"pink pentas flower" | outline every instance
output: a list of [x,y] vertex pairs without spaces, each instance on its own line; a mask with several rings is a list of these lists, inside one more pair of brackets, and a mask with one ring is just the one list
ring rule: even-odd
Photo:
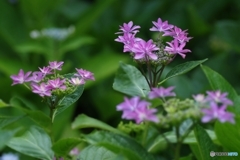
[[227,105],[231,105],[234,103],[229,99],[227,97],[228,93],[224,92],[225,93],[221,93],[221,91],[219,90],[215,91],[207,91],[207,95],[206,99],[211,102],[213,101],[214,102],[223,104]]
[[147,41],[147,42],[143,40],[140,41],[134,44],[133,49],[132,47],[132,52],[134,52],[134,59],[138,60],[139,59],[148,58],[153,60],[157,60],[158,58],[158,56],[153,52],[159,50],[159,48],[154,44],[152,40]]
[[54,62],[49,62],[49,68],[53,69],[54,70],[62,70],[62,66],[64,62],[62,61],[58,62],[56,61],[52,61]]
[[211,102],[209,108],[206,108],[202,109],[203,116],[201,120],[204,123],[210,122],[212,120],[216,119],[223,123],[226,122],[235,123],[234,116],[235,115],[231,113],[226,111],[227,106],[225,105],[218,105],[217,103],[213,102]]
[[133,22],[131,21],[128,23],[123,23],[123,26],[120,26],[120,28],[121,32],[117,32],[116,34],[129,33],[136,34],[137,33],[139,28],[141,27],[137,25],[133,25]]
[[40,68],[39,66],[39,70],[44,74],[44,76],[49,74],[53,74],[51,71],[53,70],[48,66],[46,67]]
[[182,49],[185,47],[186,43],[178,43],[180,42],[176,39],[175,38],[172,42],[168,42],[166,43],[170,46],[166,46],[164,50],[168,52],[170,54],[179,54],[179,55],[183,57],[181,58],[185,58],[186,55],[185,54],[189,52],[192,52],[188,49]]
[[85,84],[85,80],[82,78],[76,77],[72,77],[69,81],[71,82],[69,83],[73,83],[71,84],[78,86],[76,85],[80,85]]
[[172,86],[167,88],[162,87],[156,88],[152,88],[152,89],[149,93],[148,98],[149,96],[149,99],[159,98],[163,98],[168,97],[175,96],[177,95],[173,92],[171,91],[175,88]]
[[155,122],[157,123],[159,121],[157,117],[154,113],[158,112],[157,111],[156,109],[149,109],[150,103],[146,101],[140,99],[140,97],[134,97],[130,98],[124,97],[124,102],[120,103],[122,104],[117,105],[117,110],[119,111],[123,111],[122,118],[125,119],[130,120],[134,120],[137,122],[135,123],[140,123],[143,121],[150,121]]
[[168,30],[169,30],[174,27],[173,25],[169,24],[168,25],[168,21],[164,21],[164,23],[161,18],[158,18],[157,22],[153,21],[151,22],[155,25],[151,28],[150,27],[150,31],[153,31],[164,32]]
[[95,80],[93,73],[89,71],[82,69],[77,69],[76,67],[76,69],[78,73],[77,74],[73,74],[78,77],[80,76],[82,79],[87,80]]
[[31,81],[37,83],[38,83],[43,80],[43,79],[45,76],[42,72],[38,71],[36,71],[32,73]]
[[33,83],[31,84],[32,92],[38,94],[42,97],[47,96],[51,96],[51,87],[48,85],[44,83],[39,84],[35,83]]
[[65,90],[66,89],[66,85],[64,84],[65,80],[64,79],[62,80],[59,78],[51,80],[50,81],[49,79],[48,84],[51,89],[58,89],[58,88],[62,90]]
[[25,74],[23,70],[21,68],[18,74],[19,75],[12,75],[10,76],[13,81],[12,85],[20,84],[24,84],[23,83],[31,81],[32,79],[33,78],[29,77],[32,72],[30,71]]

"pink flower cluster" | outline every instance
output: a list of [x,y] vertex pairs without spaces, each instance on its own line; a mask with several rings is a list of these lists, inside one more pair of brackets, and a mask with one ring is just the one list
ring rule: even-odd
[[202,121],[204,123],[210,122],[212,120],[216,119],[220,121],[221,122],[226,122],[235,123],[234,116],[234,114],[227,111],[227,107],[233,105],[233,102],[227,98],[228,93],[220,93],[222,92],[218,90],[216,91],[207,91],[207,96],[206,96],[202,94],[195,95],[193,96],[196,102],[201,105],[205,105],[208,107],[205,107],[201,110],[203,114]]
[[[151,39],[147,41],[144,40],[135,36],[138,31],[139,33],[139,30],[137,30],[141,27],[137,25],[133,25],[133,24],[132,20],[128,23],[124,23],[123,26],[120,26],[120,32],[115,33],[118,34],[122,34],[114,41],[120,42],[124,44],[124,48],[123,52],[129,52],[133,53],[133,55],[134,59],[138,60],[142,59],[149,60],[147,59],[156,60],[160,57],[156,54],[160,49],[158,44],[158,47]],[[187,30],[183,30],[174,25],[168,24],[168,21],[162,21],[160,17],[156,22],[153,21],[154,26],[150,29],[150,31],[154,31],[161,32],[163,37],[164,36],[170,36],[174,39],[170,42],[166,43],[170,46],[167,46],[163,49],[170,54],[174,55],[178,54],[184,58],[186,53],[191,52],[189,49],[184,49],[186,42],[187,42],[193,37],[188,37],[188,35]]]
[[[125,119],[130,120],[134,120],[137,122],[135,123],[140,123],[143,121],[151,121],[157,123],[159,122],[159,120],[157,116],[155,114],[157,111],[158,110],[154,108],[150,108],[148,107],[152,104],[144,100],[141,100],[140,97],[136,96],[132,98],[129,98],[125,97],[123,102],[116,106],[118,111],[123,111],[122,118]],[[159,88],[152,88],[152,90],[153,91],[149,92],[149,99],[158,98],[163,98],[168,97],[175,96],[175,94],[173,91],[172,93],[173,87],[165,88],[161,87]]]
[[[49,62],[49,65],[42,68],[39,67],[39,71],[31,72],[31,71],[24,73],[24,72],[21,68],[17,75],[14,75],[10,76],[13,81],[12,85],[21,84],[25,84],[26,82],[30,82],[30,85],[32,92],[37,94],[41,96],[41,97],[48,96],[52,96],[53,91],[58,89],[63,91],[67,89],[67,85],[65,84],[69,83],[75,86],[85,84],[86,79],[87,80],[95,80],[93,75],[94,74],[86,70],[76,68],[77,72],[74,76],[69,79],[62,76],[57,76],[56,73],[57,70],[62,70],[62,66],[64,62],[60,61],[62,62],[52,61],[54,62]],[[51,77],[48,76],[50,75]]]

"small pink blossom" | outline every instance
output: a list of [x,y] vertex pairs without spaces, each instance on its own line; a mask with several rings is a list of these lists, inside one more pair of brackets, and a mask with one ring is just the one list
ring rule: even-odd
[[189,52],[192,52],[188,49],[182,49],[185,47],[186,43],[178,43],[180,42],[176,39],[175,38],[172,42],[168,42],[166,43],[170,46],[166,46],[164,50],[168,52],[170,53],[168,54],[179,54],[179,55],[183,57],[181,58],[185,58],[186,55],[185,54]]
[[174,27],[173,25],[169,24],[168,25],[168,21],[164,21],[164,22],[160,19],[162,18],[158,18],[157,22],[153,21],[152,23],[155,25],[151,28],[150,27],[150,31],[153,31],[164,32]]
[[120,28],[121,32],[117,32],[116,34],[120,34],[127,33],[136,34],[137,33],[139,28],[141,27],[139,26],[135,25],[134,26],[132,21],[131,21],[128,23],[123,23],[123,26],[120,26]]
[[157,60],[158,56],[153,52],[159,50],[159,48],[154,44],[152,40],[147,41],[147,42],[143,40],[140,41],[134,44],[132,51],[134,52],[134,59],[139,60],[137,59],[149,58],[153,60]]
[[50,74],[52,74],[51,70],[52,72],[52,69],[48,66],[46,67],[40,68],[39,66],[39,70],[45,75],[43,76]]
[[85,82],[83,78],[75,77],[73,77],[69,80],[71,84],[72,83],[74,85],[80,85],[85,84]]
[[76,67],[76,69],[78,73],[73,75],[76,75],[74,76],[80,77],[84,80],[95,80],[93,73],[89,71],[82,69],[77,69]]
[[24,72],[21,68],[18,74],[19,75],[14,75],[10,76],[13,81],[13,84],[12,85],[20,84],[24,84],[23,83],[31,81],[32,79],[33,78],[29,77],[32,72],[30,71],[25,74],[24,73]]
[[171,91],[174,89],[173,85],[172,87],[164,88],[165,87],[156,88],[152,88],[152,91],[149,92],[149,99],[159,98],[163,98],[168,97],[175,96],[177,95],[173,92]]
[[50,81],[49,79],[48,84],[51,89],[58,89],[58,88],[62,90],[65,90],[66,88],[65,83],[64,85],[65,80],[62,80],[59,78],[51,80]]
[[49,68],[53,69],[54,70],[62,70],[62,66],[64,62],[62,61],[58,62],[56,61],[52,61],[54,62],[49,62]]
[[42,97],[47,96],[51,96],[51,87],[48,85],[44,83],[39,84],[35,83],[33,83],[31,84],[32,92],[38,94]]

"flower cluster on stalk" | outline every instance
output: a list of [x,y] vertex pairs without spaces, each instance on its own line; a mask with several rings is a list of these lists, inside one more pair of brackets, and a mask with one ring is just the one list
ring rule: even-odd
[[77,73],[70,77],[66,77],[57,73],[57,71],[61,71],[63,66],[64,62],[60,61],[61,62],[53,61],[54,62],[49,62],[49,65],[41,68],[39,66],[39,71],[33,71],[35,72],[29,71],[25,73],[21,68],[17,75],[12,75],[10,76],[13,81],[12,85],[21,84],[23,84],[29,88],[32,92],[37,94],[42,97],[47,97],[64,95],[68,94],[73,91],[76,86],[86,84],[84,83],[88,80],[95,80],[93,74],[93,73],[83,69],[78,69],[76,68]]
[[[123,112],[122,119],[133,120],[138,124],[145,121],[150,121],[158,124],[163,127],[167,127],[171,125],[178,125],[185,120],[190,119],[196,120],[200,119],[204,123],[210,122],[212,120],[218,120],[223,123],[223,122],[227,122],[234,123],[234,114],[229,112],[226,110],[228,106],[233,104],[232,101],[227,98],[227,93],[222,93],[219,91],[208,91],[206,96],[202,94],[193,95],[193,99],[189,99],[181,100],[175,97],[176,95],[173,91],[174,87],[170,87],[166,88],[162,87],[154,87],[149,93],[147,97],[143,99],[137,96],[130,98],[125,97],[123,102],[116,106],[117,110]],[[161,101],[157,107],[151,107],[150,101],[156,99],[160,99]]]
[[[120,32],[115,33],[120,35],[114,40],[124,44],[123,52],[130,52],[133,58],[138,64],[142,73],[147,81],[150,88],[156,87],[161,77],[162,72],[165,66],[171,62],[176,56],[176,55],[180,55],[182,58],[186,58],[186,53],[191,52],[189,49],[185,49],[186,43],[193,37],[188,37],[188,33],[187,30],[183,30],[178,27],[168,23],[168,21],[163,21],[160,17],[158,20],[152,22],[154,26],[149,31],[159,32],[159,38],[155,41],[151,39],[146,41],[141,38],[135,36],[141,27],[137,25],[134,25],[132,21],[123,24],[120,28]],[[164,43],[161,37],[165,37],[163,36],[168,36],[172,37],[172,41]],[[144,72],[143,65],[147,65],[147,71]]]

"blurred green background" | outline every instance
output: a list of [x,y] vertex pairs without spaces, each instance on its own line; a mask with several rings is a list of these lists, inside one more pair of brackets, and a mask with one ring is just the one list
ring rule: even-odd
[[[193,51],[188,54],[185,60],[179,56],[165,69],[168,70],[178,64],[193,60],[199,60],[208,58],[208,62],[204,63],[224,76],[233,86],[239,93],[240,87],[239,79],[240,73],[240,0],[118,0],[5,0],[0,0],[0,97],[4,101],[8,103],[12,96],[21,96],[30,104],[41,110],[46,111],[47,109],[41,101],[40,97],[30,92],[21,85],[11,86],[12,81],[9,76],[17,73],[21,67],[25,71],[35,71],[40,67],[48,65],[49,61],[60,60],[65,62],[62,73],[74,72],[76,68],[83,68],[94,73],[96,81],[87,83],[83,95],[75,105],[59,116],[58,120],[66,122],[66,126],[73,120],[76,115],[83,113],[104,121],[116,127],[120,119],[121,113],[116,112],[115,106],[123,100],[123,94],[118,93],[112,89],[112,83],[120,61],[134,64],[128,53],[122,53],[123,45],[114,41],[117,36],[115,33],[124,22],[133,21],[135,25],[140,25],[141,29],[137,36],[147,40],[156,37],[156,33],[148,31],[152,26],[152,21],[156,21],[158,17],[168,21],[184,30],[188,28],[189,36],[194,37],[185,47]],[[185,75],[174,78],[165,83],[165,86],[176,85],[176,91],[179,96],[183,98],[188,97],[194,94],[210,89],[206,79],[200,67]],[[49,28],[63,29],[72,33],[69,36],[60,38],[60,33],[64,30],[55,30],[53,37],[39,36],[41,30],[51,29]],[[58,136],[62,136],[71,134],[68,129],[63,130],[64,126],[56,125],[61,131]],[[2,110],[0,114],[12,114]]]

